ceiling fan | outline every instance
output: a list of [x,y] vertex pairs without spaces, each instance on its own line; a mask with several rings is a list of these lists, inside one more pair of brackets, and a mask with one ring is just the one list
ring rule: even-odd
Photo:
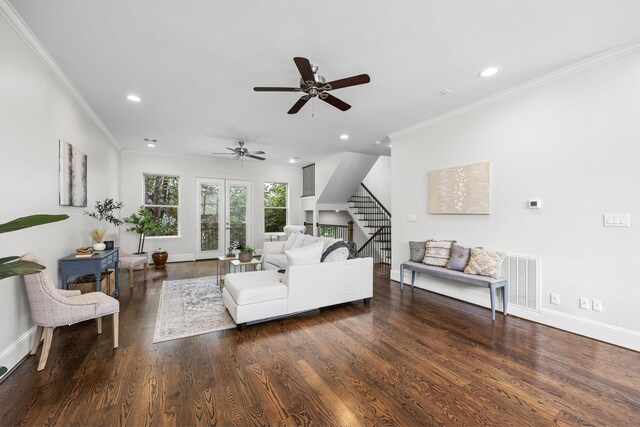
[[265,160],[265,158],[256,155],[263,155],[266,153],[263,151],[250,151],[246,148],[244,148],[244,141],[238,141],[239,146],[235,148],[225,147],[232,152],[216,153],[210,153],[216,155],[236,155],[232,160],[242,159],[246,157],[258,160]]
[[318,73],[318,66],[311,64],[307,58],[299,57],[295,57],[294,61],[301,75],[300,83],[300,87],[254,87],[254,91],[261,92],[303,92],[305,93],[293,106],[288,112],[288,114],[295,114],[312,98],[317,97],[344,112],[352,107],[348,104],[327,92],[342,88],[363,84],[370,82],[370,77],[366,74],[362,74],[337,80],[326,82],[324,77]]

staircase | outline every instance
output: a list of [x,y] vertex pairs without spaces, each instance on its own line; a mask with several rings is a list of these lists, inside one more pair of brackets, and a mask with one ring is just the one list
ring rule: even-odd
[[383,264],[390,265],[391,261],[391,214],[376,198],[364,184],[360,183],[358,187],[348,201],[348,210],[357,223],[369,238],[363,246],[358,251],[359,256],[374,258],[374,264]]

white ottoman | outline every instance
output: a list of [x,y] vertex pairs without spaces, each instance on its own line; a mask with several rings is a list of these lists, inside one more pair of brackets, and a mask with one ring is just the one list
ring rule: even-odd
[[223,294],[223,299],[225,306],[238,326],[238,330],[244,330],[247,323],[263,320],[282,315],[287,313],[288,305],[288,288],[280,280],[281,274],[274,270],[267,270],[254,272],[234,273],[225,275]]

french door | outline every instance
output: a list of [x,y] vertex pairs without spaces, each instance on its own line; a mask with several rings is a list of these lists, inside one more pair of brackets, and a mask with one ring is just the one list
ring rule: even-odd
[[226,254],[227,247],[234,241],[244,245],[251,245],[251,182],[247,181],[204,178],[196,178],[196,259],[214,258]]

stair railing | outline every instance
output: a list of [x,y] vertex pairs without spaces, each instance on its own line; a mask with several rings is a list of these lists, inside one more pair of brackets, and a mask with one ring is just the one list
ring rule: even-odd
[[353,241],[353,221],[349,221],[347,225],[325,224],[316,223],[318,230],[318,235],[320,236],[329,237],[337,239],[341,239],[345,241]]
[[356,190],[350,199],[359,213],[363,214],[365,221],[375,230],[371,236],[358,251],[358,255],[362,257],[374,257],[374,263],[390,264],[390,260],[386,254],[390,255],[391,214],[386,208],[362,182]]

